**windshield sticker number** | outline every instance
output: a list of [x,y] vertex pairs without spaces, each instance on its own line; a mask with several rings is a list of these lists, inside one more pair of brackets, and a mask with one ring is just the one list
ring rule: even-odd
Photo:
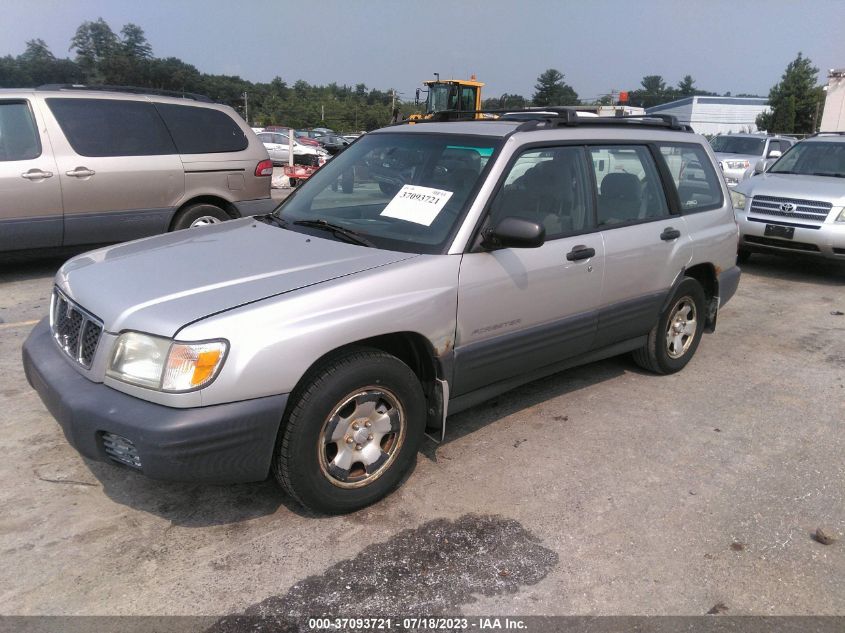
[[381,213],[382,216],[408,221],[426,226],[430,226],[451,197],[453,192],[413,185],[404,185],[384,209]]

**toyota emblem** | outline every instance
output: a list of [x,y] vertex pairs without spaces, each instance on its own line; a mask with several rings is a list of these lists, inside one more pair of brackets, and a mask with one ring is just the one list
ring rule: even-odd
[[796,205],[792,203],[786,202],[788,203],[782,203],[780,206],[780,210],[787,213],[791,213],[795,211]]

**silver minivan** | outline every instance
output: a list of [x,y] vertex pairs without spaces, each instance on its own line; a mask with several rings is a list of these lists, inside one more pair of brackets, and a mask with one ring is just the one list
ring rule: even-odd
[[251,130],[232,109],[200,97],[185,98],[85,89],[81,87],[51,88],[23,90],[0,89],[0,252],[29,249],[117,242],[269,211],[274,206],[269,194],[272,166],[266,150]]
[[715,329],[719,309],[733,296],[740,277],[735,262],[738,235],[728,191],[706,140],[670,118],[581,118],[565,110],[533,114],[534,119],[427,122],[393,126],[367,134],[326,164],[271,214],[100,249],[71,259],[57,273],[49,318],[37,325],[22,349],[26,375],[75,448],[88,458],[121,464],[156,479],[225,482],[262,481],[271,471],[295,500],[321,512],[349,512],[380,499],[398,485],[412,464],[425,432],[442,439],[447,416],[537,378],[584,363],[629,352],[641,367],[662,375],[679,371],[691,360],[704,334]]

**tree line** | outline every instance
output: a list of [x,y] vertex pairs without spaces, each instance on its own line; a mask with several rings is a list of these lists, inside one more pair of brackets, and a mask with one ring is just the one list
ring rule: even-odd
[[[22,55],[0,57],[0,87],[32,87],[47,84],[119,85],[204,95],[233,107],[247,117],[252,125],[289,125],[297,128],[323,126],[339,130],[368,130],[383,126],[390,121],[395,103],[404,117],[420,110],[417,104],[396,100],[394,90],[371,89],[361,82],[352,86],[336,84],[312,85],[301,79],[290,85],[278,76],[268,83],[248,81],[238,76],[202,73],[194,66],[174,57],[156,58],[142,28],[132,23],[125,24],[118,34],[100,17],[95,21],[87,21],[78,27],[68,49],[75,54],[73,59],[56,57],[42,39],[29,40]],[[783,133],[807,133],[815,131],[823,98],[822,88],[815,85],[818,69],[799,52],[797,59],[790,63],[781,80],[769,93],[770,111],[759,116],[757,124],[761,129]],[[566,106],[590,104],[605,105],[619,103],[619,94],[608,94],[587,100],[580,97],[558,69],[549,68],[538,77],[530,98],[515,93],[483,99],[484,109],[517,109],[530,106]],[[625,104],[647,108],[695,95],[718,95],[696,87],[694,78],[688,74],[672,86],[659,75],[645,75],[637,88],[628,91]]]

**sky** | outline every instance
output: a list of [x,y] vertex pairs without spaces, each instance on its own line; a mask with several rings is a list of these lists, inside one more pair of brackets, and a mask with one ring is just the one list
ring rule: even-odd
[[643,75],[662,75],[668,84],[676,84],[686,74],[692,75],[698,88],[710,91],[766,95],[799,50],[820,69],[819,83],[826,83],[827,69],[845,67],[845,0],[622,0],[393,0],[85,0],[40,0],[37,4],[18,0],[0,0],[0,56],[21,54],[28,39],[42,38],[57,57],[69,56],[68,47],[76,28],[85,20],[105,19],[116,33],[128,21],[142,26],[157,58],[175,56],[208,73],[237,74],[248,80],[268,82],[278,75],[290,84],[300,78],[312,84],[335,83],[398,90],[402,99],[413,99],[415,89],[437,72],[443,77],[468,78],[472,73],[485,83],[484,97],[497,97],[504,93],[532,96],[538,75],[548,68],[558,68],[583,100],[593,99],[613,91],[636,89]]

